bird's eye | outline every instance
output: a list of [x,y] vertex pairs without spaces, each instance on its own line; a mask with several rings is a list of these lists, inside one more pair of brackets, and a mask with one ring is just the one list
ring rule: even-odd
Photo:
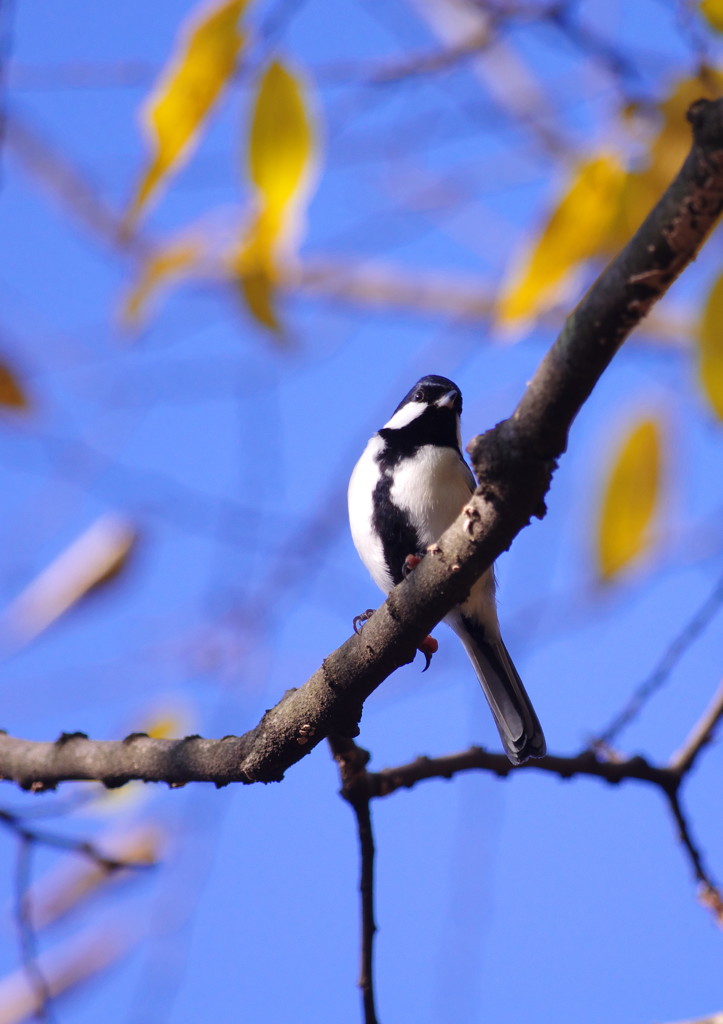
[[417,390],[419,391],[416,391],[413,397],[414,402],[415,401],[420,402],[424,400],[424,394],[422,390]]

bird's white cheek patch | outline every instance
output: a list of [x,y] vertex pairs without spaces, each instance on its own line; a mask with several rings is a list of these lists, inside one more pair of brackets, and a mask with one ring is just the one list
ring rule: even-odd
[[390,420],[385,425],[385,429],[400,429],[406,426],[423,414],[428,407],[428,404],[424,402],[415,402],[413,401],[406,404],[394,414]]

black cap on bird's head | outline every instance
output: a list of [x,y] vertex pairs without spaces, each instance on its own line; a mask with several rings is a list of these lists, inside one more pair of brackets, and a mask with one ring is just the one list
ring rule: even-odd
[[379,434],[389,445],[393,445],[396,454],[400,456],[408,454],[427,444],[460,448],[459,426],[462,403],[461,393],[455,384],[447,378],[435,375],[429,375],[420,379],[403,399]]
[[462,397],[459,389],[450,379],[437,375],[427,375],[418,381],[397,406],[396,413],[409,402],[414,402],[450,408],[459,416],[462,411]]

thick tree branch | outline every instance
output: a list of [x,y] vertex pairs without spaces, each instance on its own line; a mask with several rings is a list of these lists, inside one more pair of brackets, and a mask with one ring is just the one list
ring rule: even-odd
[[135,737],[116,743],[95,743],[80,737],[43,745],[0,736],[0,776],[31,787],[53,785],[64,779],[98,779],[115,786],[131,779],[162,780],[174,785],[201,779],[222,785],[232,781],[278,781],[287,769],[330,733],[355,736],[364,700],[395,669],[413,659],[418,643],[467,592],[473,583],[511,543],[532,516],[544,515],[544,498],[558,457],[564,451],[571,423],[625,338],[695,255],[723,208],[723,101],[700,101],[688,111],[695,141],[681,171],[626,248],[605,270],[569,318],[563,331],[537,371],[513,415],[469,446],[481,486],[459,517],[413,573],[396,588],[363,630],[330,655],[303,687],[291,691],[245,736],[214,741],[191,737],[181,742]]

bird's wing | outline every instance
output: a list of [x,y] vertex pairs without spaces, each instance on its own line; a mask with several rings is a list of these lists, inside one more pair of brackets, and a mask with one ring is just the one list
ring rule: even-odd
[[470,493],[475,491],[477,487],[477,481],[472,471],[460,451],[458,452],[459,458],[462,464],[464,471],[464,475],[469,488]]

